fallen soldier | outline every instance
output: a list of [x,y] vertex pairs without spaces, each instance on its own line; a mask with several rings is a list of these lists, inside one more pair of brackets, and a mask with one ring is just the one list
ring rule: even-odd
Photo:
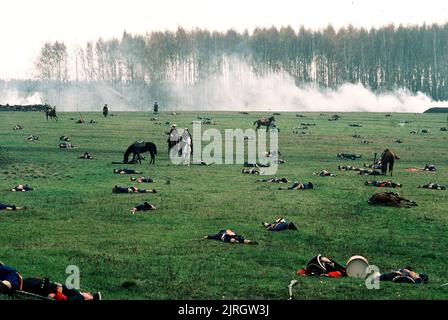
[[156,189],[141,189],[136,187],[130,186],[132,187],[121,187],[117,185],[115,185],[112,190],[113,193],[157,193]]
[[373,169],[381,169],[382,167],[382,165],[381,160],[378,160],[377,162],[373,164],[367,165],[364,163],[364,167],[370,168]]
[[362,125],[360,124],[349,124],[349,127],[362,127]]
[[282,159],[279,159],[275,162],[278,164],[282,164],[286,163],[286,161]]
[[349,165],[338,165],[338,170],[349,171],[360,171],[360,168],[357,168],[353,166]]
[[294,182],[292,186],[286,188],[280,187],[279,190],[292,190],[309,189],[313,189],[314,187],[314,186],[311,181],[305,184],[297,182]]
[[447,127],[442,127],[441,126],[440,131],[445,131],[443,132],[448,131]]
[[435,183],[431,183],[430,181],[430,183],[422,185],[419,185],[418,188],[420,188],[435,189],[440,190],[446,190],[446,187],[442,185]]
[[398,143],[400,144],[404,142],[400,139],[398,138],[393,142]]
[[276,231],[293,230],[297,230],[297,227],[291,222],[283,218],[280,218],[271,223],[262,222],[262,225],[269,231]]
[[23,130],[24,127],[22,126],[24,125],[18,124],[12,128],[14,129],[12,130]]
[[437,167],[436,169],[435,165],[431,164],[432,165],[425,164],[425,166],[423,170],[426,171],[437,171]]
[[80,155],[79,159],[94,159],[94,157],[87,152],[85,152],[81,157]]
[[337,156],[342,159],[345,159],[356,160],[362,157],[361,155],[350,154],[344,153],[338,153]]
[[425,274],[420,274],[413,271],[410,266],[401,269],[393,270],[389,272],[381,274],[379,278],[380,281],[392,281],[396,283],[403,283],[420,284],[422,283],[427,284],[429,280],[428,276]]
[[242,169],[241,173],[244,174],[255,174],[259,175],[260,174],[258,170],[256,169]]
[[79,124],[83,124],[86,122],[82,119],[79,119],[75,122]]
[[64,141],[65,142],[60,142],[59,144],[59,148],[64,149],[71,149],[75,148],[75,146],[69,143]]
[[257,244],[257,242],[255,241],[249,240],[237,234],[233,231],[229,229],[225,230],[226,229],[221,229],[217,234],[213,235],[208,235],[204,237],[204,239],[219,240],[229,243],[251,244]]
[[95,124],[96,122],[96,120],[92,120],[94,119],[90,120],[90,124]]
[[374,180],[370,181],[365,181],[365,185],[367,186],[382,187],[401,188],[402,186],[402,184],[393,182],[390,180],[386,181],[378,180]]
[[328,171],[324,169],[323,168],[320,172],[314,173],[313,174],[313,175],[323,177],[332,176],[332,177],[336,175],[334,174],[333,174]]
[[156,210],[156,207],[154,205],[147,203],[149,202],[145,202],[142,204],[138,205],[131,209],[132,214],[134,214],[138,211],[143,211]]
[[398,193],[390,192],[382,192],[373,195],[368,199],[368,203],[372,205],[394,206],[395,207],[404,207],[409,208],[413,206],[417,206],[417,204],[413,201],[402,198]]
[[20,184],[11,189],[11,191],[16,192],[25,192],[35,190],[27,185],[27,184],[25,185]]
[[0,292],[7,294],[13,294],[18,291],[37,295],[46,298],[62,301],[78,301],[101,300],[101,294],[100,292],[93,294],[75,289],[70,289],[66,286],[59,283],[53,282],[46,278],[34,278],[36,277],[24,278],[22,281],[22,276],[14,268],[7,266],[0,262]]
[[38,136],[30,135],[30,136],[26,138],[30,141],[35,141],[39,139],[39,137]]
[[135,178],[137,177],[131,177],[130,180],[134,182],[143,183],[152,183],[155,181],[150,177],[141,177]]
[[112,171],[116,174],[142,174],[142,172],[134,170],[135,169],[129,169],[125,168],[123,169],[115,169]]
[[256,164],[250,163],[246,161],[247,162],[244,162],[243,166],[246,167],[270,167],[270,165],[269,164],[265,164],[255,163]]
[[255,182],[260,182],[277,183],[288,183],[288,182],[287,178],[277,178],[273,177],[275,178],[259,179]]
[[63,142],[61,141],[69,142],[70,140],[70,138],[68,136],[64,135],[60,137],[60,141]]
[[319,254],[313,258],[307,263],[306,267],[301,269],[297,271],[297,274],[303,276],[325,276],[337,278],[347,276],[346,269],[335,261],[326,257],[323,257]]
[[22,207],[14,205],[11,205],[0,203],[0,210],[11,211],[25,210],[28,207],[24,206]]
[[378,171],[370,169],[366,169],[360,168],[359,171],[359,175],[370,175],[368,176],[372,175],[376,176],[377,175],[382,175],[382,173]]

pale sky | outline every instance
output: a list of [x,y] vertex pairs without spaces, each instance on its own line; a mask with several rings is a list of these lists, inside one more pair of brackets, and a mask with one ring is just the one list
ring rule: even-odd
[[448,22],[448,0],[423,0],[419,1],[403,0],[245,0],[19,0],[1,0],[0,37],[1,44],[0,57],[0,79],[31,77],[33,64],[43,43],[47,41],[64,41],[72,49],[78,44],[84,45],[86,41],[102,38],[120,37],[125,30],[129,32],[143,34],[148,31],[159,30],[176,30],[179,25],[186,29],[205,28],[212,30],[224,31],[232,28],[239,31],[246,29],[251,31],[256,27],[284,26],[289,25],[298,30],[301,25],[314,29],[323,28],[331,23],[336,29],[351,24],[355,26],[378,27],[392,23],[396,25],[403,24],[444,23]]

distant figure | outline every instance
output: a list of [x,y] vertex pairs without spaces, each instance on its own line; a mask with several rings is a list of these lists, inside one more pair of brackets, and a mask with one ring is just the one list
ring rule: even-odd
[[192,140],[191,135],[188,129],[189,128],[185,128],[183,133],[181,137],[181,143],[180,141],[182,152],[182,154],[183,164],[189,166],[190,164],[190,158],[192,151],[191,144],[192,146]]
[[45,109],[46,120],[48,121],[48,118],[52,119],[56,119],[54,120],[58,121],[58,118],[56,114],[56,106],[53,107],[49,106]]
[[168,146],[168,155],[169,155],[172,148],[174,147],[177,148],[173,151],[177,153],[179,145],[178,147],[177,145],[179,142],[180,138],[179,134],[177,130],[176,124],[172,124],[171,128],[169,132],[166,132],[169,136],[167,140]]
[[158,109],[159,109],[157,101],[154,103],[153,110],[154,110],[154,114],[158,114]]
[[108,107],[108,106],[106,103],[103,108],[103,115],[105,119],[108,115],[108,110],[109,112]]

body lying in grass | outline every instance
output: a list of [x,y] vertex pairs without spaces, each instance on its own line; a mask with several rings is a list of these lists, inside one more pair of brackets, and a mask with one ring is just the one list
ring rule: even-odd
[[24,185],[20,184],[11,189],[11,191],[16,192],[25,192],[34,190],[34,189],[30,187],[26,184]]
[[278,178],[273,177],[273,178],[260,179],[256,180],[256,182],[260,182],[277,183],[288,183],[288,182],[287,178]]
[[417,186],[420,188],[432,189],[441,190],[446,190],[446,187],[442,185],[435,183],[430,182],[430,183]]
[[79,157],[79,159],[94,159],[94,157],[90,154],[87,152],[84,153],[84,154]]
[[156,210],[156,207],[154,205],[147,202],[143,202],[145,203],[136,206],[131,209],[131,212],[134,214],[139,211],[145,211]]
[[19,206],[7,204],[0,203],[0,210],[10,211],[14,211],[23,210],[27,208],[26,206]]
[[291,222],[283,218],[280,218],[271,223],[262,222],[262,225],[269,231],[276,231],[293,230],[297,230],[297,227]]
[[345,159],[356,160],[362,157],[361,156],[361,155],[352,154],[344,153],[338,153],[337,156],[342,159]]
[[279,190],[292,190],[309,189],[313,189],[314,187],[313,183],[311,182],[305,183],[301,183],[297,181],[295,182],[294,182],[292,186],[284,188],[285,187],[280,187]]
[[129,169],[125,168],[123,169],[115,169],[112,171],[116,174],[142,174],[142,172],[134,170],[135,169]]
[[131,186],[132,187],[121,187],[117,185],[115,185],[112,190],[113,193],[157,193],[156,189],[143,189]]
[[306,267],[298,270],[296,274],[303,276],[325,276],[337,278],[344,276],[347,276],[346,269],[341,265],[335,261],[329,258],[323,256],[319,254],[311,259],[307,264]]
[[398,283],[404,283],[419,284],[423,283],[427,284],[429,280],[428,276],[423,273],[419,274],[419,273],[413,271],[411,267],[408,266],[400,269],[392,270],[389,272],[381,274],[379,278],[380,281],[392,281]]
[[218,240],[229,243],[251,244],[257,244],[257,242],[255,241],[249,240],[239,235],[235,232],[229,229],[221,229],[217,234],[204,236],[204,239]]
[[322,170],[316,173],[313,173],[313,175],[323,177],[331,176],[335,176],[336,175],[331,173],[327,170],[323,169]]
[[402,186],[402,184],[393,182],[390,180],[386,181],[378,180],[374,180],[370,181],[365,181],[365,185],[367,186],[382,187],[401,188]]
[[152,183],[155,181],[150,177],[131,177],[130,180],[134,182],[143,183]]
[[7,294],[13,294],[17,291],[22,291],[38,295],[42,297],[60,301],[78,301],[101,300],[101,294],[99,293],[93,294],[68,287],[59,283],[50,281],[48,278],[39,278],[35,277],[23,278],[14,268],[7,266],[0,262],[0,292]]
[[338,170],[347,171],[358,171],[361,169],[350,165],[339,165],[338,168]]
[[242,169],[241,173],[244,174],[255,174],[259,175],[260,174],[258,170],[255,168],[251,169]]

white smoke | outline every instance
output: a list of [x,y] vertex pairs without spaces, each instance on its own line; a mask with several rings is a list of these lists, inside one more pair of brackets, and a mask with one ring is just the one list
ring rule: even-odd
[[33,92],[29,93],[21,92],[15,89],[7,89],[9,90],[0,91],[0,105],[4,105],[8,104],[11,105],[33,105],[42,104],[43,98],[42,93],[38,92]]
[[446,106],[446,102],[435,102],[424,94],[419,92],[415,94],[406,89],[399,89],[393,92],[377,94],[366,88],[360,83],[356,84],[346,83],[335,90],[318,88],[316,85],[310,84],[299,87],[295,84],[294,78],[285,72],[272,73],[261,76],[257,76],[247,64],[233,61],[229,74],[225,76],[214,76],[195,87],[187,87],[179,84],[173,88],[173,93],[177,98],[183,110],[208,110],[285,111],[296,112],[300,111],[377,112],[422,112],[431,107],[440,106]]

